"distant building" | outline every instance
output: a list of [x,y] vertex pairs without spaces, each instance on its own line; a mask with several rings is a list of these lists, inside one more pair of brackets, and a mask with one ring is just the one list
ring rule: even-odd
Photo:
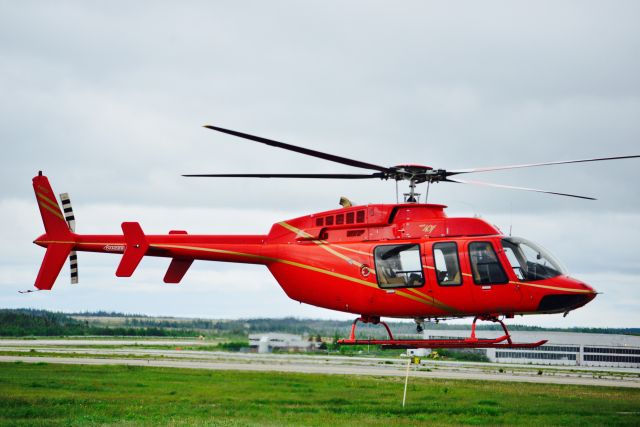
[[249,337],[249,344],[251,348],[256,350],[260,353],[267,353],[274,350],[272,349],[298,351],[307,351],[315,347],[315,343],[311,342],[299,335],[273,332],[268,333],[250,334]]
[[[513,342],[536,342],[542,340],[549,340],[545,345],[535,348],[522,348],[518,349],[496,348],[483,349],[491,362],[509,363],[590,366],[640,368],[640,336],[636,336],[616,334],[600,334],[565,332],[527,331],[510,332]],[[467,338],[471,332],[467,330],[424,330],[424,339],[452,339]],[[479,338],[495,338],[503,335],[502,331],[477,331],[475,335]]]

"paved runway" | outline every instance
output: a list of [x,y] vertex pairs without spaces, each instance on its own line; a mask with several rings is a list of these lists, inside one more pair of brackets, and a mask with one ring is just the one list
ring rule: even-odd
[[164,339],[159,338],[147,339],[124,339],[120,338],[108,339],[104,338],[94,339],[78,338],[80,339],[0,339],[0,345],[5,346],[16,346],[20,347],[31,346],[102,346],[106,345],[113,346],[139,345],[154,346],[158,345],[187,346],[212,345],[212,341],[207,341],[195,339],[174,339],[170,338]]
[[[11,362],[20,361],[30,363],[46,362],[51,363],[99,365],[127,365],[223,370],[294,372],[320,374],[391,376],[405,376],[407,359],[401,358],[348,357],[342,356],[234,353],[208,351],[124,348],[118,346],[137,344],[142,345],[193,345],[191,341],[140,341],[124,340],[118,341],[76,340],[62,340],[0,340],[0,352],[26,353],[0,356],[0,362]],[[424,359],[420,365],[412,365],[411,377],[543,383],[625,387],[640,388],[640,370],[564,367],[433,361]],[[113,344],[115,348],[92,348],[83,346],[102,345]],[[47,353],[41,357],[37,353]],[[543,375],[537,375],[540,369]]]

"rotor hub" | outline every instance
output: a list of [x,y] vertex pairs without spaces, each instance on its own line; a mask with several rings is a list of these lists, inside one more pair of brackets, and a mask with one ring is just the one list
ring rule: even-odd
[[388,178],[396,179],[396,181],[407,180],[413,183],[418,184],[425,182],[438,182],[446,179],[446,171],[442,169],[435,169],[429,166],[409,164],[410,165],[399,165],[389,168]]

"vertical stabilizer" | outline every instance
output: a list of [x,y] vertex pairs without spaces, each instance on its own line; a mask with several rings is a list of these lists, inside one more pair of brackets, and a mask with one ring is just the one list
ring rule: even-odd
[[33,186],[48,240],[55,241],[61,241],[70,240],[71,233],[68,225],[57,202],[56,197],[51,187],[47,178],[40,171],[39,175],[33,178]]

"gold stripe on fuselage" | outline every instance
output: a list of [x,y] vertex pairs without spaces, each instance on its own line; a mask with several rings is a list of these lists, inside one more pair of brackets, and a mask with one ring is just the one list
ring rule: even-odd
[[[347,250],[368,256],[371,254],[353,249],[347,248],[342,246],[334,245],[324,240],[313,239],[313,236],[303,230],[297,228],[283,221],[278,223],[278,224],[297,235],[305,236],[303,237],[312,239],[312,242],[328,252],[344,260],[350,264],[356,265],[360,268],[365,267],[365,264],[359,262],[335,250],[331,246],[338,247],[342,249]],[[375,274],[375,272],[372,268],[368,270],[373,274]]]
[[[580,293],[595,293],[594,291],[579,289],[570,288],[555,286],[539,284],[524,282],[512,281],[507,282],[511,284],[548,289],[562,291]],[[473,277],[473,275],[466,273],[461,273],[466,277]]]
[[[349,281],[370,287],[378,290],[385,291],[378,287],[376,283],[371,282],[343,274],[323,269],[294,261],[278,258],[261,255],[245,253],[220,249],[178,245],[158,244],[151,244],[152,247],[171,249],[180,249],[207,252],[219,253],[276,262],[301,268]],[[458,312],[458,310],[453,309],[447,310],[445,305],[436,301],[432,301],[412,295],[402,291],[396,291],[395,294],[445,311]]]
[[510,284],[513,284],[527,286],[540,288],[547,289],[562,291],[578,293],[597,293],[592,290],[568,288],[555,286],[532,283],[523,282],[509,281]]
[[[332,246],[370,256],[372,255],[368,253],[348,248],[338,245],[332,244],[324,240],[313,240],[317,245],[335,255],[345,260],[351,264],[358,263],[358,262],[336,251],[328,246]],[[446,311],[457,312],[457,310],[414,288],[405,288],[409,291],[417,295],[429,305],[433,305]],[[291,231],[301,236],[312,238],[310,234],[283,221],[278,224]],[[416,298],[403,291],[396,291],[395,293],[406,297],[411,296],[413,299]],[[373,274],[375,274],[375,270],[369,267],[369,271]],[[435,268],[433,267],[426,266],[429,268]],[[361,269],[364,265],[360,265]]]
[[414,288],[405,288],[406,290],[411,292],[417,295],[436,306],[442,309],[454,313],[459,311],[457,309],[446,304],[429,295],[426,294],[418,289]]

